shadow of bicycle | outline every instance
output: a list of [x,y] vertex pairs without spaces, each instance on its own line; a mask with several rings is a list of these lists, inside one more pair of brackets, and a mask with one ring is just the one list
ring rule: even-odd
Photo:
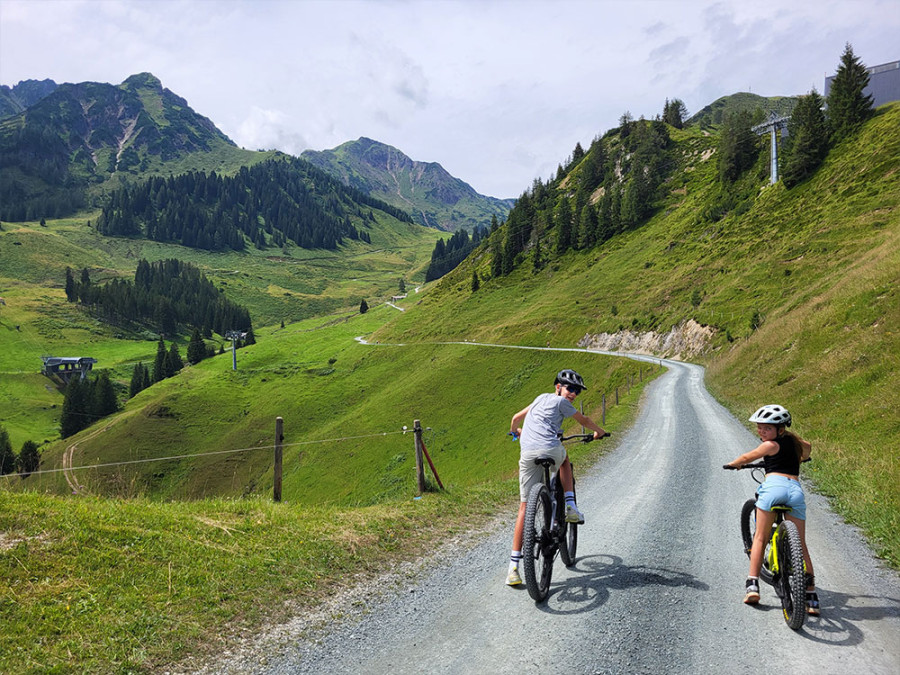
[[547,601],[539,606],[542,611],[553,614],[566,615],[592,611],[603,605],[608,599],[611,591],[650,587],[686,587],[704,591],[709,590],[709,586],[692,575],[677,570],[625,564],[620,557],[609,555],[592,555],[577,559],[576,565],[567,569],[573,576],[551,583],[551,591]]
[[805,638],[815,642],[836,646],[853,646],[861,644],[865,639],[863,631],[857,624],[889,618],[900,619],[900,599],[892,597],[865,595],[856,595],[831,591],[820,586],[817,590],[820,599],[821,615],[817,617],[809,617],[800,632]]

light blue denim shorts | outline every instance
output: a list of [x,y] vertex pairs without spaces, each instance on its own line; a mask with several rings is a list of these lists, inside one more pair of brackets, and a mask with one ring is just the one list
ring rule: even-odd
[[806,511],[805,496],[799,481],[782,476],[774,475],[767,477],[757,490],[757,508],[767,511],[772,511],[772,507],[780,505],[792,508],[790,515],[801,520],[806,520]]

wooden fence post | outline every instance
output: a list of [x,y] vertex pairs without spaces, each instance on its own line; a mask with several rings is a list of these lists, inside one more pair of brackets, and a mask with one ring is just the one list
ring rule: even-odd
[[282,451],[283,433],[283,421],[282,417],[276,417],[274,460],[273,498],[275,502],[280,502],[282,498],[282,461],[283,455]]
[[615,404],[618,405],[619,405],[619,389],[617,386],[615,389]]
[[416,464],[417,485],[419,494],[425,493],[425,479],[423,461],[423,451],[421,438],[422,434],[422,428],[419,420],[417,418],[414,422],[415,454]]
[[604,392],[602,395],[601,419],[601,426],[605,425],[606,409],[606,396]]

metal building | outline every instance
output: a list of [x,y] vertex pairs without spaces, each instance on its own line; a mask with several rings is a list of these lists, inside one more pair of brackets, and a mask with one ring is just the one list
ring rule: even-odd
[[[873,107],[876,108],[886,103],[900,100],[900,60],[872,67],[866,69],[869,74],[869,85],[864,89],[864,94],[873,96]],[[827,98],[835,76],[830,76],[825,78],[824,95]]]

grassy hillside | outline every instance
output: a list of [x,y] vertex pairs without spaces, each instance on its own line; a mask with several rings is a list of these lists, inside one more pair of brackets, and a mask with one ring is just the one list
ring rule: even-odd
[[[790,191],[765,184],[764,155],[744,180],[759,181],[759,193],[716,222],[703,216],[716,196],[714,155],[706,152],[715,140],[689,128],[675,137],[682,151],[682,171],[668,183],[670,190],[649,223],[588,252],[566,253],[535,274],[527,258],[509,277],[489,280],[490,242],[438,285],[417,308],[376,332],[377,339],[411,342],[426,339],[469,339],[571,346],[584,336],[625,329],[666,331],[689,318],[716,329],[708,357],[710,387],[742,418],[764,402],[776,400],[796,413],[798,432],[813,442],[817,459],[808,473],[843,513],[863,527],[878,552],[896,565],[900,563],[900,471],[896,461],[898,431],[896,380],[900,352],[898,287],[900,267],[900,103],[882,107],[857,137],[835,148],[814,179]],[[485,281],[473,295],[470,282],[474,268]],[[552,248],[552,229],[542,250]]]
[[289,324],[308,317],[357,310],[363,297],[372,305],[396,292],[401,274],[409,282],[421,281],[439,232],[416,225],[403,224],[376,211],[377,222],[370,230],[372,246],[351,242],[340,252],[306,251],[290,245],[285,250],[214,253],[146,240],[104,237],[87,225],[96,216],[48,221],[44,228],[37,223],[4,224],[0,236],[0,294],[6,304],[0,307],[0,331],[5,347],[0,359],[3,384],[0,388],[0,422],[9,430],[16,451],[25,440],[45,441],[56,438],[62,396],[40,372],[42,354],[90,356],[99,359],[98,368],[111,369],[114,378],[127,385],[135,361],[153,362],[156,333],[132,334],[96,320],[82,308],[64,301],[65,267],[90,269],[95,284],[117,277],[132,278],[138,261],[142,258],[152,261],[175,257],[196,264],[232,300],[250,308],[255,326]]
[[[4,581],[0,595],[0,670],[67,673],[156,672],[181,659],[211,653],[240,632],[306,612],[361,575],[371,575],[430,550],[449,535],[472,531],[518,500],[517,447],[506,435],[510,417],[540,392],[551,388],[553,374],[564,365],[579,368],[592,388],[583,397],[584,410],[599,419],[602,389],[610,392],[606,428],[620,434],[635,414],[643,385],[661,371],[645,364],[597,355],[453,345],[364,345],[354,340],[400,313],[387,305],[332,321],[319,319],[261,332],[260,342],[239,352],[239,371],[232,371],[229,356],[215,357],[139,394],[121,413],[72,438],[76,466],[196,453],[196,457],[74,471],[85,491],[75,499],[60,472],[0,481],[0,568]],[[414,436],[401,430],[418,418],[427,428],[423,439],[447,490],[416,497]],[[271,471],[275,416],[284,417],[284,502],[271,503]],[[570,450],[577,468],[604,448],[600,443]],[[63,443],[45,449],[43,468],[59,467]],[[198,497],[215,492],[227,498],[161,502],[159,498]],[[615,386],[620,387],[620,406],[613,405]],[[27,649],[16,636],[31,635]]]

